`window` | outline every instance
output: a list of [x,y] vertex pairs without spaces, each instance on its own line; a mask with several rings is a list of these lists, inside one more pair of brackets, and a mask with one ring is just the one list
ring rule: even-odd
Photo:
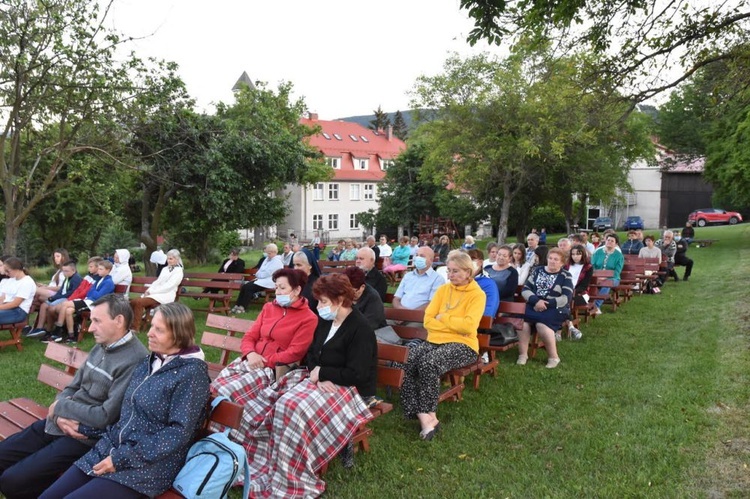
[[367,200],[374,200],[374,196],[375,188],[374,184],[365,184],[364,187],[364,199]]
[[360,135],[361,140],[366,143],[370,142],[369,141],[365,136]]
[[356,158],[355,157],[354,162],[355,169],[360,170],[367,170],[368,168],[369,160],[367,159],[362,159]]
[[316,183],[313,190],[313,200],[321,200],[321,202],[324,198],[324,184],[322,183]]
[[356,214],[350,214],[350,223],[349,228],[352,229],[358,229],[360,224],[359,223],[357,219]]
[[341,164],[340,159],[339,157],[327,157],[326,160],[326,164],[334,169],[339,169],[341,168]]
[[392,160],[382,159],[382,157],[379,161],[381,170],[385,171],[386,170],[390,167],[392,167],[394,163],[394,161]]
[[322,133],[322,134],[326,140],[331,140],[331,138],[329,134],[325,132]]
[[349,136],[354,142],[358,142],[358,140],[356,136],[352,134],[349,135]]
[[323,228],[323,215],[321,214],[314,214],[313,217],[313,230],[322,230]]
[[342,141],[342,140],[341,136],[337,133],[334,133],[333,135],[337,140]]
[[360,184],[350,184],[350,200],[360,200]]
[[328,195],[328,199],[331,200],[338,200],[339,198],[339,184],[337,183],[331,183],[329,184]]
[[329,214],[328,217],[328,230],[338,230],[338,214]]

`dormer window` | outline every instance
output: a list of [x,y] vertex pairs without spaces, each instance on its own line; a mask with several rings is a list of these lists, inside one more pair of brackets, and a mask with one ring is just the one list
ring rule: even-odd
[[327,157],[326,160],[326,164],[334,169],[340,169],[341,167],[341,158],[339,157]]
[[358,140],[356,136],[352,134],[349,135],[349,136],[354,142],[358,142]]
[[354,158],[354,166],[356,170],[368,170],[369,166],[369,160],[367,159]]
[[333,135],[337,140],[342,141],[342,137],[339,134],[335,133]]
[[369,141],[366,137],[361,135],[360,137],[363,142],[368,143]]
[[379,159],[380,167],[382,171],[386,171],[389,168],[393,166],[394,162],[393,160],[389,160],[380,158],[382,159]]
[[331,140],[331,138],[329,134],[325,132],[322,133],[322,134],[326,140]]

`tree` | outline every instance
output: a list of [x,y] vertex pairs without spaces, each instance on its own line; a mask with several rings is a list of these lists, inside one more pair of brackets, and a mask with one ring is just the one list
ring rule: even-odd
[[715,187],[714,196],[729,208],[736,209],[745,209],[750,208],[750,151],[747,145],[750,140],[750,105],[745,105],[736,109],[713,125],[708,137],[707,158],[704,175]]
[[394,117],[393,128],[393,134],[401,140],[406,141],[408,136],[408,129],[403,116],[400,110],[397,110]]
[[85,176],[92,175],[96,162],[75,160],[85,155],[108,155],[119,139],[119,126],[117,118],[121,115],[123,102],[137,91],[131,83],[128,72],[141,68],[140,62],[132,56],[115,55],[118,47],[127,41],[103,26],[110,4],[105,3],[104,11],[100,13],[98,3],[85,0],[49,0],[41,3],[24,0],[6,0],[0,11],[0,115],[4,122],[0,134],[0,183],[5,203],[5,253],[15,254],[20,227],[44,198]]
[[467,38],[472,46],[480,40],[495,44],[529,38],[544,44],[551,39],[562,53],[593,51],[603,57],[596,71],[597,76],[612,81],[613,87],[620,87],[631,102],[642,101],[680,84],[701,68],[719,61],[731,61],[743,56],[737,49],[746,39],[750,9],[746,0],[697,4],[688,0],[645,2],[638,0],[626,0],[622,2],[566,0],[543,2],[530,2],[526,0],[461,0],[459,8],[467,10],[476,25]]
[[381,130],[386,130],[391,124],[388,114],[381,109],[381,106],[378,106],[377,110],[373,111],[374,119],[370,121],[369,129],[376,131]]
[[[624,187],[627,167],[626,159],[649,155],[648,137],[642,128],[615,126],[623,117],[622,103],[610,102],[602,96],[602,89],[581,78],[588,61],[573,58],[554,60],[543,54],[520,50],[506,60],[499,61],[480,55],[462,61],[455,55],[446,61],[444,74],[432,77],[420,77],[415,87],[413,107],[432,109],[430,120],[417,129],[412,140],[424,140],[429,151],[424,164],[432,173],[435,183],[448,178],[462,191],[468,192],[498,223],[498,242],[506,241],[511,206],[526,192],[532,205],[539,204],[551,191],[568,200],[572,218],[572,194],[587,188],[613,192],[618,187]],[[593,180],[594,188],[585,181],[586,175]]]

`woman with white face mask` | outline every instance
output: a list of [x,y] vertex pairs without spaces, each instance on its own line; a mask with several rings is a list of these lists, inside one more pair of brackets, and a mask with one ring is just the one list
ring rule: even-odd
[[291,371],[247,404],[242,422],[247,426],[232,434],[233,438],[241,437],[251,458],[249,478],[252,497],[317,497],[325,491],[325,484],[315,473],[319,466],[344,450],[344,465],[351,464],[353,448],[345,443],[351,441],[358,426],[372,417],[365,400],[375,395],[377,358],[375,334],[360,312],[353,308],[354,290],[348,278],[340,274],[319,277],[312,289],[318,301],[319,318],[306,362],[309,372],[303,369]]

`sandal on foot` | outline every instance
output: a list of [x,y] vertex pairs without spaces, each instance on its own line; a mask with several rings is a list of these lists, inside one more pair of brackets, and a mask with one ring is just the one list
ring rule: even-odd
[[421,430],[420,435],[421,439],[427,441],[431,441],[440,429],[441,426],[439,421],[434,427],[428,430]]
[[519,355],[519,356],[516,363],[518,365],[526,365],[528,358],[528,356],[524,355]]

